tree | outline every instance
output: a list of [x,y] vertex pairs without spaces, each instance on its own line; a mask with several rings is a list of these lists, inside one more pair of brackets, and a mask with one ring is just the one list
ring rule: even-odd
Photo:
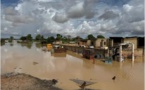
[[27,40],[27,38],[25,36],[23,36],[19,38],[21,39],[19,40],[25,41],[23,40]]
[[66,36],[62,37],[62,39],[63,43],[68,43],[68,40]]
[[70,40],[71,40],[71,35],[67,35],[67,39]]
[[102,35],[98,35],[97,38],[106,38]]
[[80,36],[77,36],[76,38],[78,41],[82,39]]
[[58,40],[62,40],[62,35],[61,34],[57,34],[56,40],[57,39]]
[[11,42],[13,42],[13,38],[14,40],[13,36],[11,36],[8,41]]
[[45,40],[44,39],[44,36],[42,34],[41,36],[41,41]]
[[61,39],[66,40],[67,40],[67,37],[65,36]]
[[48,37],[47,40],[48,43],[53,43],[55,39],[52,35],[51,37]]
[[79,36],[74,37],[72,40],[75,41],[77,41],[77,42],[83,39]]
[[13,40],[14,39],[12,35],[10,38],[10,40]]
[[55,39],[52,35],[50,38],[51,40],[55,40]]
[[89,34],[87,37],[87,39],[92,40],[96,39],[95,38],[92,34]]
[[2,39],[1,37],[0,41],[1,41],[0,45],[2,46],[5,45],[5,39]]
[[36,42],[37,41],[41,40],[41,35],[39,34],[37,34],[35,38]]
[[30,35],[29,33],[26,37],[27,40],[31,41],[32,39],[31,33]]
[[35,38],[36,41],[43,41],[45,39],[43,35],[37,34]]

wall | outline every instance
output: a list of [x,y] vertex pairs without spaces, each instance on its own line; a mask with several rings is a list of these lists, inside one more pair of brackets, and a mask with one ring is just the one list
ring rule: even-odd
[[[135,57],[138,57],[143,56],[143,48],[139,48],[141,49],[135,49],[134,52]],[[123,50],[122,52],[124,56],[125,57],[129,56],[133,53],[132,52],[131,50]]]
[[90,46],[91,44],[91,40],[87,40],[87,46]]
[[125,38],[124,37],[123,42],[130,42],[134,44],[134,49],[137,49],[137,38]]
[[[103,40],[102,47],[108,47],[107,43],[108,45],[107,39],[104,39],[98,38],[97,40],[96,38],[95,44],[95,48],[100,48],[101,46],[101,44],[102,40]],[[105,41],[105,45],[104,43]]]
[[86,47],[87,43],[88,42],[81,41],[79,41],[79,46],[85,45]]

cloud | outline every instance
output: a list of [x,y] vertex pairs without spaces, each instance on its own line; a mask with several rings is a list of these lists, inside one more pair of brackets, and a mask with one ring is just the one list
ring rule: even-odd
[[69,11],[68,12],[68,17],[73,18],[79,18],[83,16],[84,16],[85,12],[83,7],[83,3],[79,3],[76,5],[71,7]]
[[23,16],[10,16],[8,15],[4,18],[8,21],[10,21],[14,23],[21,23],[19,24],[24,23],[31,23],[29,22],[33,21],[33,19],[29,17]]
[[5,7],[4,13],[7,15],[16,15],[17,11],[13,9],[15,8],[11,7],[7,7],[6,9]]
[[108,20],[117,18],[118,16],[119,18],[119,14],[116,13],[112,11],[105,11],[104,14],[103,14],[98,18],[101,19]]
[[39,2],[46,2],[44,3],[48,2],[51,2],[53,0],[36,0]]
[[128,4],[126,4],[124,5],[123,6],[124,11],[129,12],[132,8],[133,7]]
[[53,20],[59,23],[63,23],[67,21],[68,21],[68,16],[67,18],[66,14],[62,13],[56,13],[54,17],[53,16]]
[[114,33],[120,33],[127,32],[131,34],[129,35],[144,35],[144,13],[143,15],[144,9],[144,5],[142,1],[143,0],[131,0],[131,1],[124,5],[123,6],[123,11],[121,12],[121,16],[118,20],[118,24],[117,22],[116,24],[118,28],[117,32]]
[[130,22],[135,22],[143,20],[144,18],[143,13],[144,15],[143,11],[144,12],[143,6],[141,5],[132,6],[127,4],[128,5],[124,5],[124,6],[128,6],[128,8],[123,8],[125,9],[123,13],[125,18]]
[[87,19],[93,18],[95,15],[96,13],[97,15],[97,11],[95,7],[95,6],[98,0],[85,0],[85,1],[83,6],[85,11],[85,15]]
[[86,17],[88,19],[93,18],[96,13],[97,15],[96,9],[94,7],[97,0],[86,0],[83,2],[78,3],[70,8],[67,13],[68,15],[68,17],[73,18],[77,18]]
[[144,25],[145,21],[143,20],[141,21],[132,23],[132,32],[130,33],[140,35],[144,35]]
[[[59,33],[63,35],[69,35],[76,36],[81,35],[79,36],[84,36],[91,33],[95,35],[102,34],[108,36],[106,35],[111,35],[115,34],[117,35],[122,33],[124,36],[126,32],[129,35],[143,35],[144,28],[143,23],[144,25],[144,14],[143,16],[144,9],[144,5],[142,0],[118,0],[120,1],[112,0],[108,0],[110,1],[104,0],[21,0],[23,1],[17,3],[16,5],[8,6],[3,6],[2,4],[1,24],[2,34],[7,34],[5,33],[12,34],[13,36],[13,32],[17,32],[20,35],[26,35],[30,33],[34,36],[37,34],[42,34],[47,36],[52,35]],[[39,30],[39,32],[36,31]]]

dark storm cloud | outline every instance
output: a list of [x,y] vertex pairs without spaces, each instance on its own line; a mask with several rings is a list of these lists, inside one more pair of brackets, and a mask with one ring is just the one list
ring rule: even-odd
[[106,11],[105,13],[100,16],[99,15],[99,19],[110,20],[110,19],[114,19],[120,16],[119,15],[119,14],[116,13],[112,11]]
[[68,17],[63,13],[56,13],[53,18],[53,20],[59,23],[63,23],[67,21],[68,21]]

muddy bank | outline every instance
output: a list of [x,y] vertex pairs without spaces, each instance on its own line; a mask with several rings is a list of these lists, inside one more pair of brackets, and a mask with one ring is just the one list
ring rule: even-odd
[[15,73],[11,72],[13,73],[9,73],[1,75],[1,90],[63,90],[54,86],[54,85],[57,83],[52,81],[54,80],[42,80],[40,79],[27,74],[21,73]]

